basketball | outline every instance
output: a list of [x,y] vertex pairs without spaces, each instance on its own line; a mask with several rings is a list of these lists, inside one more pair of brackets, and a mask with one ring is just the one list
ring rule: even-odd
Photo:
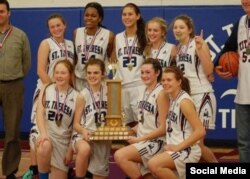
[[233,77],[236,77],[238,75],[239,61],[239,56],[237,52],[231,51],[229,51],[225,53],[220,57],[219,61],[219,65],[222,66],[223,72],[231,72]]

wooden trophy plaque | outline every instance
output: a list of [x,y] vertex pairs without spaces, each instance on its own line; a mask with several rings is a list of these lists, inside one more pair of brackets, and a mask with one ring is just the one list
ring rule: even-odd
[[128,139],[129,136],[131,136],[135,135],[133,131],[128,127],[123,126],[123,120],[121,106],[121,80],[106,80],[107,86],[107,107],[106,122],[106,126],[102,127],[98,127],[96,131],[91,135],[90,139],[93,140],[124,140]]

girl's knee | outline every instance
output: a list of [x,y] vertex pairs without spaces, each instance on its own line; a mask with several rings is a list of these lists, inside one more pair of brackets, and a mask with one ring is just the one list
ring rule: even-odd
[[91,152],[91,147],[88,145],[81,143],[80,143],[77,148],[77,156],[86,157],[90,156]]
[[48,156],[48,154],[50,154],[52,150],[52,146],[50,142],[51,141],[46,140],[42,142],[41,142],[39,146],[37,148],[37,154],[40,155]]

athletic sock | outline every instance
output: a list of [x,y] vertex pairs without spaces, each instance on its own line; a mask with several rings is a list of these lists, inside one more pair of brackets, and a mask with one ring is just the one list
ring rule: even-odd
[[39,179],[48,179],[49,177],[49,173],[43,173],[39,172]]

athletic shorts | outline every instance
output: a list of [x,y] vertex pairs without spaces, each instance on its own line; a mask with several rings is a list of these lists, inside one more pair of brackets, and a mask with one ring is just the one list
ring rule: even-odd
[[36,145],[36,140],[39,135],[39,133],[37,125],[33,125],[30,131],[29,138],[29,143],[31,150],[35,151]]
[[123,87],[122,90],[122,110],[124,113],[124,121],[122,121],[126,124],[124,125],[134,122],[139,120],[137,119],[139,110],[138,108],[139,96],[140,96],[139,94],[143,92],[144,88],[143,84],[138,86],[132,87]]
[[[89,170],[92,174],[100,176],[105,176],[105,177],[109,175],[109,160],[111,149],[111,141],[91,141],[89,142],[92,152],[91,150],[91,155],[89,161],[88,172]],[[81,134],[74,133],[72,137],[72,146],[75,153],[77,152],[76,145],[77,141],[82,140],[83,140],[83,138]]]
[[50,139],[52,143],[52,147],[51,162],[51,166],[52,166],[65,172],[68,172],[69,167],[64,164],[64,160],[69,146],[70,146],[70,139],[66,139],[50,136]]
[[154,139],[156,140],[144,141],[133,144],[132,145],[136,148],[140,155],[142,160],[142,164],[139,165],[140,169],[140,171],[142,175],[143,176],[150,172],[148,168],[148,164],[147,164],[150,159],[155,155],[159,153],[163,152],[165,144],[165,141],[160,139]]
[[36,115],[37,107],[38,99],[37,101],[40,91],[40,90],[41,89],[37,88],[34,93],[33,97],[33,101],[31,115],[31,123],[36,124]]
[[204,129],[215,129],[216,115],[216,99],[214,93],[201,93],[203,94],[198,94],[192,95],[192,98],[195,104],[196,108],[197,111],[204,127],[206,128]]
[[179,175],[179,179],[185,179],[186,177],[186,163],[198,163],[200,159],[201,155],[201,151],[200,147],[197,144],[193,145],[193,146],[178,152],[167,151],[167,152],[174,161],[178,175]]

